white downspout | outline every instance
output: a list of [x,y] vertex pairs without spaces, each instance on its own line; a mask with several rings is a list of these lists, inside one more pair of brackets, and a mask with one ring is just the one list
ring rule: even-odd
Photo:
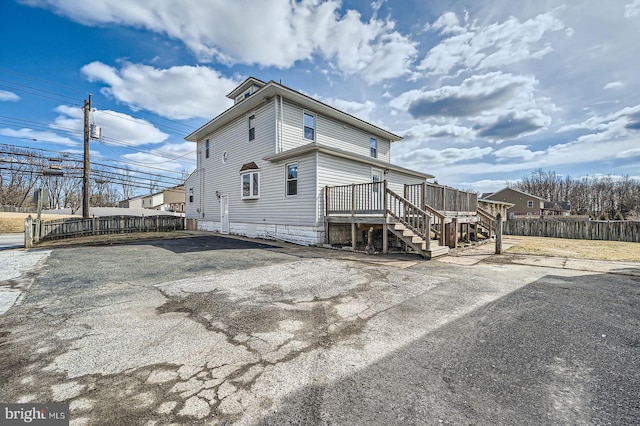
[[274,100],[275,106],[275,154],[279,153],[279,135],[278,124],[279,120],[278,113],[278,102],[277,95]]
[[283,98],[280,94],[280,129],[279,127],[280,134],[279,141],[280,147],[279,145],[280,153],[282,150],[282,130],[284,113],[283,104]]

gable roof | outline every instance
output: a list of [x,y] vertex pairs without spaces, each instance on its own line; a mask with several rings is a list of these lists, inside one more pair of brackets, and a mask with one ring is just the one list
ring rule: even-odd
[[528,197],[537,199],[541,201],[545,201],[545,199],[519,190],[512,188],[506,187],[485,197],[483,198],[488,199],[493,199],[499,194],[507,190],[515,192]]
[[240,170],[240,172],[251,170],[260,170],[260,167],[254,162],[249,162],[251,163],[247,163],[243,164]]
[[[283,85],[271,80],[260,89],[244,100],[232,106],[187,136],[185,140],[195,142],[202,139],[214,131],[235,119],[244,115],[253,110],[263,103],[271,101],[276,96],[281,96],[322,115],[335,119],[341,122],[363,130],[393,142],[401,140],[400,136],[360,119]],[[233,91],[229,95],[243,92],[239,89],[251,86],[254,82],[258,85],[263,84],[260,80],[250,77]]]
[[226,96],[231,99],[235,100],[235,98],[241,94],[246,90],[253,86],[263,87],[266,83],[256,78],[252,77],[248,77],[248,78],[232,91],[228,94]]

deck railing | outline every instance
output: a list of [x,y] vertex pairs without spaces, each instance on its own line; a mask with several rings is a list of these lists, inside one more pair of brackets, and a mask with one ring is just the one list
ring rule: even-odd
[[422,184],[405,185],[405,198],[415,204],[420,206],[427,205],[433,209],[440,212],[476,212],[478,205],[477,201],[478,197],[476,193],[457,190],[457,189],[430,183],[420,183]]
[[363,215],[384,214],[385,210],[385,182],[375,182],[373,183],[356,184],[341,186],[327,186],[325,190],[325,201],[327,214],[354,215]]
[[439,237],[444,234],[440,230],[433,228],[431,214],[388,188],[386,181],[378,182],[340,186],[326,186],[325,191],[325,203],[326,215],[369,216],[391,216],[425,240],[429,249],[430,231],[435,233]]
[[479,225],[480,225],[489,231],[488,237],[495,235],[496,229],[496,217],[489,212],[479,207],[477,211],[479,218]]
[[425,241],[426,245],[426,250],[430,250],[430,225],[431,219],[428,213],[413,204],[393,191],[387,188],[386,191],[387,196],[386,205],[387,203],[386,213],[391,216]]

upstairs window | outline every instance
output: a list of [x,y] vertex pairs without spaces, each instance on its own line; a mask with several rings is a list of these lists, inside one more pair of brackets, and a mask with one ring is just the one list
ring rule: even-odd
[[378,149],[377,141],[375,138],[371,137],[370,140],[370,156],[373,158],[377,158],[377,147]]
[[297,195],[298,191],[297,182],[298,184],[298,163],[292,163],[286,165],[286,196],[292,196]]
[[304,138],[311,141],[315,141],[316,119],[315,115],[305,112],[303,120],[304,130]]
[[192,203],[194,201],[193,188],[194,187],[190,187],[189,190],[189,202]]
[[533,208],[534,204],[534,202],[530,200],[527,203],[527,207],[529,208]]
[[210,141],[208,138],[205,143],[205,158],[209,158],[210,154]]
[[255,138],[255,115],[251,115],[248,120],[249,122],[249,141],[253,141]]

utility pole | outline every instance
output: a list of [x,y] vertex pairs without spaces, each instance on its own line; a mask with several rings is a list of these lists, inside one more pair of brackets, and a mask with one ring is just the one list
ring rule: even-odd
[[90,218],[90,178],[89,180],[90,172],[90,161],[89,154],[90,148],[89,144],[90,138],[90,121],[91,99],[91,94],[88,94],[88,100],[84,100],[84,105],[83,109],[84,113],[84,155],[83,178],[83,218]]

